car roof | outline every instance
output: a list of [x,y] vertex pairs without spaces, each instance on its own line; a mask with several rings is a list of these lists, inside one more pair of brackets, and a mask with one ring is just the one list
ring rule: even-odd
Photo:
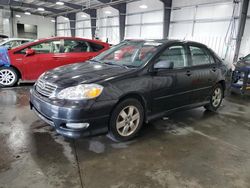
[[43,41],[57,39],[77,39],[82,40],[91,41],[99,43],[104,43],[108,44],[105,42],[103,42],[99,40],[90,39],[79,37],[69,37],[61,36],[63,37],[58,36],[60,37],[51,37],[38,39],[35,41]]
[[16,51],[17,51],[25,48],[31,45],[34,45],[38,43],[50,40],[63,39],[74,39],[85,40],[91,42],[93,42],[99,44],[108,45],[110,44],[97,40],[88,39],[79,37],[48,37],[50,38],[46,38],[38,39],[32,42],[27,43],[13,49],[11,50]]
[[25,40],[30,41],[35,39],[23,38],[6,38],[6,41],[12,41],[17,40],[17,41],[21,40]]
[[126,39],[123,41],[128,41],[143,42],[157,42],[166,44],[169,43],[177,43],[175,42],[184,43],[190,43],[199,45],[206,46],[205,44],[194,41],[185,40],[173,39]]

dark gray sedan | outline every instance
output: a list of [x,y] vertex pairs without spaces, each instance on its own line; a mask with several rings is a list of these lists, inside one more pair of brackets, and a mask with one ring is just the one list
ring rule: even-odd
[[173,40],[126,40],[87,62],[64,66],[55,69],[47,72],[40,77],[31,91],[30,103],[32,108],[40,118],[55,128],[58,133],[68,137],[75,138],[102,133],[109,133],[114,140],[125,141],[134,138],[145,123],[177,111],[203,106],[208,110],[215,111],[219,108],[223,99],[225,92],[230,85],[229,81],[231,77],[227,77],[228,68],[216,54],[204,45],[199,43]]

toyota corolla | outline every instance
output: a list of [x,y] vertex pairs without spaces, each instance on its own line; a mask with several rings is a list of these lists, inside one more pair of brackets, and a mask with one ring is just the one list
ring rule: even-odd
[[40,118],[55,128],[58,133],[64,136],[73,138],[104,133],[108,133],[114,140],[121,141],[125,141],[133,138],[137,134],[144,124],[144,123],[171,113],[180,110],[203,106],[208,110],[215,111],[219,108],[221,104],[230,79],[227,73],[228,69],[213,51],[201,43],[170,40],[126,40],[85,63],[75,64],[64,66],[47,72],[41,76],[31,90],[30,104],[32,108]]

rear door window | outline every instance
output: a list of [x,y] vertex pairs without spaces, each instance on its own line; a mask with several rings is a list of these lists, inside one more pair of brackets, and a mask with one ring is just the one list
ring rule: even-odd
[[215,63],[214,59],[207,51],[207,50],[201,47],[191,45],[189,46],[191,55],[192,63],[193,66],[206,65],[210,64]]
[[103,49],[105,47],[103,46],[102,45],[91,42],[88,42],[89,46],[90,45],[92,53],[93,52],[97,52]]
[[64,40],[63,48],[63,52],[66,53],[75,53],[80,52],[78,53],[83,52],[90,52],[91,50],[90,46],[89,45],[86,41],[82,40],[66,40],[68,39]]

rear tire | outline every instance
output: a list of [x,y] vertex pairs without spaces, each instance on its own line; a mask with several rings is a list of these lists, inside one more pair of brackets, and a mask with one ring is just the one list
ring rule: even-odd
[[16,85],[19,79],[18,73],[17,72],[14,68],[10,67],[0,67],[0,87],[11,87]]
[[204,106],[205,108],[206,109],[213,112],[217,111],[217,110],[220,106],[223,100],[224,92],[223,88],[221,84],[216,84],[216,85],[213,89],[212,93],[210,97],[210,101],[209,104],[208,104]]
[[133,138],[134,138],[141,128],[143,124],[144,118],[144,110],[142,105],[138,100],[134,99],[126,99],[118,104],[113,111],[111,115],[111,117],[109,125],[109,136],[112,140],[120,142],[127,141]]

